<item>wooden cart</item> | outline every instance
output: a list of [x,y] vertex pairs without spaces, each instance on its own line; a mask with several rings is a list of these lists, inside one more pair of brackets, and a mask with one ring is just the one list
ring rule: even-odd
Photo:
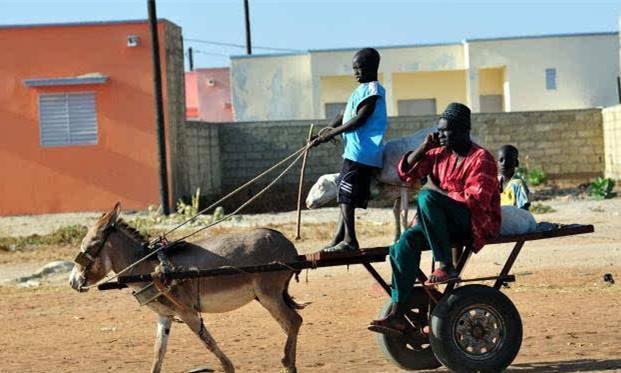
[[[489,241],[487,245],[507,243],[516,243],[498,274],[483,277],[464,279],[461,275],[472,253],[472,248],[465,246],[453,250],[453,259],[460,278],[445,285],[442,290],[421,286],[428,279],[421,273],[414,287],[410,310],[405,316],[411,325],[402,336],[378,335],[379,346],[388,358],[401,368],[408,370],[432,369],[444,365],[454,372],[498,372],[509,366],[519,352],[522,340],[522,323],[519,313],[509,298],[500,291],[503,286],[516,280],[510,272],[525,242],[594,232],[593,225],[562,225],[547,231],[515,236],[502,236]],[[173,272],[166,275],[171,279],[234,275],[242,273],[251,273],[362,264],[390,296],[390,286],[374,268],[371,263],[384,262],[389,251],[388,247],[365,249],[355,253],[320,253],[298,256],[296,261],[289,263],[271,263],[263,265],[243,267],[225,267],[182,272]],[[151,273],[142,275],[120,276],[117,282],[108,282],[99,286],[100,290],[125,288],[127,283],[152,281]],[[384,316],[390,305],[389,300],[379,313],[380,318]],[[493,281],[493,286],[483,285],[483,281]]]

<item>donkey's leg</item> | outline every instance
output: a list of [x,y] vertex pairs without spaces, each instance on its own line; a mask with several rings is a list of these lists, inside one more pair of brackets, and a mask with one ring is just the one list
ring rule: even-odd
[[283,286],[274,286],[274,282],[270,282],[257,287],[256,294],[258,300],[264,308],[266,308],[279,324],[287,335],[287,338],[284,350],[284,356],[281,361],[287,373],[293,373],[297,372],[296,367],[296,349],[298,333],[303,320],[301,316],[285,302],[283,295]]
[[199,313],[180,313],[179,316],[187,325],[203,342],[209,351],[211,351],[219,360],[223,368],[226,373],[232,373],[236,371],[232,363],[226,355],[221,351],[216,342],[205,327],[201,317]]
[[409,227],[408,216],[409,204],[408,191],[406,187],[400,187],[401,214],[401,226],[403,231],[404,231]]
[[168,339],[170,331],[172,321],[172,317],[162,315],[158,315],[156,334],[156,338],[154,350],[155,359],[152,366],[151,373],[160,373],[163,362],[164,356],[166,352]]
[[400,198],[396,198],[394,201],[393,205],[394,225],[394,229],[395,227],[393,242],[397,242],[399,239],[401,234],[400,217]]

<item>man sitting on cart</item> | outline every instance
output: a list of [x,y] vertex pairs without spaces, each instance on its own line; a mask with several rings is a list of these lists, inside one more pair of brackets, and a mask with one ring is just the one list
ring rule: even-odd
[[452,263],[451,248],[456,244],[470,243],[475,252],[481,248],[487,239],[498,235],[501,221],[500,202],[496,163],[491,153],[471,141],[470,134],[471,124],[469,107],[459,103],[450,103],[438,121],[438,132],[430,134],[419,148],[404,155],[398,165],[398,174],[407,183],[427,176],[427,183],[418,196],[418,217],[416,225],[406,230],[390,249],[390,260],[393,272],[392,279],[392,307],[386,318],[371,322],[369,330],[387,333],[404,331],[407,325],[404,315],[409,309],[411,293],[419,271],[421,251],[430,249],[438,266],[424,285],[431,286],[457,278],[457,273]]

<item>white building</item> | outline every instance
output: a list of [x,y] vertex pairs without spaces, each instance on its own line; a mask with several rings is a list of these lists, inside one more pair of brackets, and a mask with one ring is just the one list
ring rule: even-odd
[[[380,79],[387,92],[388,115],[421,115],[441,112],[448,103],[454,101],[466,103],[475,112],[523,111],[573,109],[613,105],[619,102],[617,87],[617,77],[619,73],[619,32],[596,33],[467,40],[461,43],[380,47],[376,48],[381,54]],[[233,109],[236,121],[304,119],[331,117],[342,108],[356,84],[352,76],[351,61],[357,48],[330,50],[317,50],[296,54],[236,56],[231,60],[231,84]]]

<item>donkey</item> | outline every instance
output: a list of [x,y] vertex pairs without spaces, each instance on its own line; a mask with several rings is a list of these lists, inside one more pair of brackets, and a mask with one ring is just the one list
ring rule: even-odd
[[[282,362],[285,372],[291,373],[296,372],[296,349],[298,333],[302,323],[302,318],[296,310],[306,307],[294,302],[288,292],[288,287],[294,271],[284,270],[275,272],[255,273],[241,273],[237,275],[192,279],[185,280],[171,289],[170,297],[161,296],[146,305],[158,315],[154,356],[151,372],[157,373],[161,370],[173,317],[181,319],[219,360],[226,373],[235,372],[233,364],[221,350],[203,323],[201,313],[220,313],[234,310],[256,299],[276,320],[287,335]],[[174,247],[174,252],[167,254],[170,261],[175,267],[208,269],[224,266],[243,266],[258,265],[273,262],[290,262],[295,260],[297,251],[293,244],[278,231],[267,229],[256,229],[249,232],[223,235],[194,243],[183,243]],[[142,257],[144,245],[147,241],[141,234],[119,219],[121,204],[117,203],[113,210],[102,215],[88,231],[81,244],[81,249],[70,277],[70,286],[77,291],[86,291],[110,272],[117,273]],[[160,262],[156,259],[140,263],[126,274],[152,273]],[[147,283],[130,284],[134,291],[143,288]]]

